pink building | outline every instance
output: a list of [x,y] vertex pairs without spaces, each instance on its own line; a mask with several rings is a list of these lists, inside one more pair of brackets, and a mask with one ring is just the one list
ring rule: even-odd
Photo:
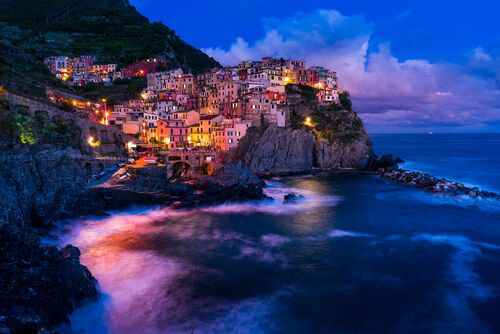
[[224,119],[220,126],[214,129],[214,134],[215,146],[219,151],[225,152],[236,149],[241,139],[246,135],[247,129],[251,126],[251,122],[247,121],[241,121],[241,119],[235,119]]
[[175,149],[184,147],[188,146],[188,129],[182,120],[158,120],[157,127],[158,137],[160,142],[166,145],[170,149]]

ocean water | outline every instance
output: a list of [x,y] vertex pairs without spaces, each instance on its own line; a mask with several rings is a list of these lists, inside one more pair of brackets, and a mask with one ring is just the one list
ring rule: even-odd
[[500,192],[500,134],[397,134],[378,134],[372,136],[375,150],[379,155],[389,153],[399,156],[407,162],[400,166],[407,169],[427,172],[437,176],[459,181],[469,185],[475,185],[487,190]]
[[[67,222],[54,232],[54,238],[47,241],[61,246],[70,243],[81,248],[83,262],[98,279],[102,296],[98,301],[86,304],[71,315],[72,327],[78,333],[499,333],[500,327],[500,202],[438,196],[380,179],[376,175],[354,174],[269,179],[266,193],[274,199],[249,203],[223,205],[199,209],[176,211],[163,208],[136,208],[102,217],[95,217]],[[462,176],[464,181],[498,187],[498,175],[491,155],[497,142],[489,136],[478,146],[476,137],[464,139],[446,137],[446,141],[461,142],[448,150],[424,137],[399,137],[377,136],[373,139],[378,150],[386,150],[449,177]],[[474,158],[491,167],[490,178],[459,170],[471,151],[470,145],[476,146]],[[289,192],[302,194],[305,199],[293,204],[283,204],[282,197]],[[458,157],[460,146],[464,147],[461,161]]]

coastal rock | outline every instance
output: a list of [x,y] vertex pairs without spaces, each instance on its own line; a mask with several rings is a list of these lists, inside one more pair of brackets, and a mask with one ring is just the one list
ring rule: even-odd
[[25,147],[16,151],[4,150],[0,158],[0,203],[2,210],[2,216],[8,216],[10,224],[28,224],[35,227],[46,227],[48,222],[62,216],[69,206],[76,204],[79,196],[85,192],[84,188],[87,180],[87,174],[80,162],[83,158],[82,153],[74,149],[49,146],[32,148]]
[[[260,137],[254,136],[249,140],[252,142],[247,152],[242,152],[243,163],[248,168],[258,173],[275,172],[299,172],[310,171],[314,165],[313,156],[314,152],[315,138],[313,134],[300,130],[295,130],[288,128],[282,128],[271,126],[264,131]],[[243,143],[242,147],[246,146]]]
[[260,134],[251,134],[243,140],[238,149],[238,156],[243,162],[244,166],[260,174],[278,175],[283,174],[306,173],[316,169],[324,170],[349,169],[363,170],[371,167],[376,159],[369,138],[364,132],[354,140],[335,139],[331,140],[316,137],[313,133],[305,130],[298,130],[269,126]]
[[197,181],[196,188],[204,192],[206,196],[214,197],[213,200],[218,201],[225,201],[230,200],[234,201],[252,199],[261,199],[265,197],[263,190],[264,183],[258,176],[249,170],[233,164],[225,164],[212,175],[203,177]]
[[383,155],[378,159],[377,163],[377,167],[380,168],[384,168],[395,167],[397,164],[396,160],[398,159],[400,160],[402,159],[396,158],[391,154],[387,154],[389,155]]
[[317,140],[315,147],[315,160],[318,167],[323,170],[340,169],[344,168],[360,170],[367,169],[375,158],[368,136],[361,136],[363,137],[356,140],[346,142],[341,140],[338,140],[331,142],[324,140]]
[[6,328],[15,333],[51,333],[48,329],[55,325],[68,321],[67,316],[87,298],[93,298],[97,296],[96,281],[92,276],[88,269],[79,263],[80,252],[76,247],[68,246],[59,251],[55,246],[41,246],[38,238],[29,231],[12,226],[2,225],[0,229],[0,287],[0,315],[0,328]]
[[481,197],[485,198],[500,199],[500,194],[495,193],[482,190],[476,187],[467,187],[460,183],[452,181],[442,178],[438,178],[430,174],[400,169],[395,169],[391,167],[381,168],[377,171],[381,177],[419,188],[435,193],[442,193],[454,196],[467,196],[475,198]]
[[291,193],[290,194],[286,194],[283,199],[285,203],[293,203],[298,201],[304,199],[304,196]]

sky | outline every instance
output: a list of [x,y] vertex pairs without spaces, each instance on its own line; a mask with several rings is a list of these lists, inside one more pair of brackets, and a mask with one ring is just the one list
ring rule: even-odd
[[163,22],[189,43],[201,49],[224,65],[233,65],[240,61],[268,56],[305,59],[310,65],[320,65],[336,70],[342,88],[350,92],[354,106],[371,132],[500,132],[500,15],[500,1],[490,0],[463,1],[459,0],[354,0],[350,1],[302,0],[222,0],[200,1],[130,0],[140,12],[153,21]]

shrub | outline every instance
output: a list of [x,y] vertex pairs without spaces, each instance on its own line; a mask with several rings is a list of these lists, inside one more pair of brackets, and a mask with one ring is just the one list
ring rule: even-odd
[[32,117],[27,115],[24,115],[20,113],[16,113],[14,117],[19,142],[26,145],[34,145],[37,141],[37,137],[34,130],[35,128],[35,123]]
[[339,94],[339,98],[340,106],[341,106],[343,110],[352,111],[352,101],[351,101],[349,92],[345,91]]

